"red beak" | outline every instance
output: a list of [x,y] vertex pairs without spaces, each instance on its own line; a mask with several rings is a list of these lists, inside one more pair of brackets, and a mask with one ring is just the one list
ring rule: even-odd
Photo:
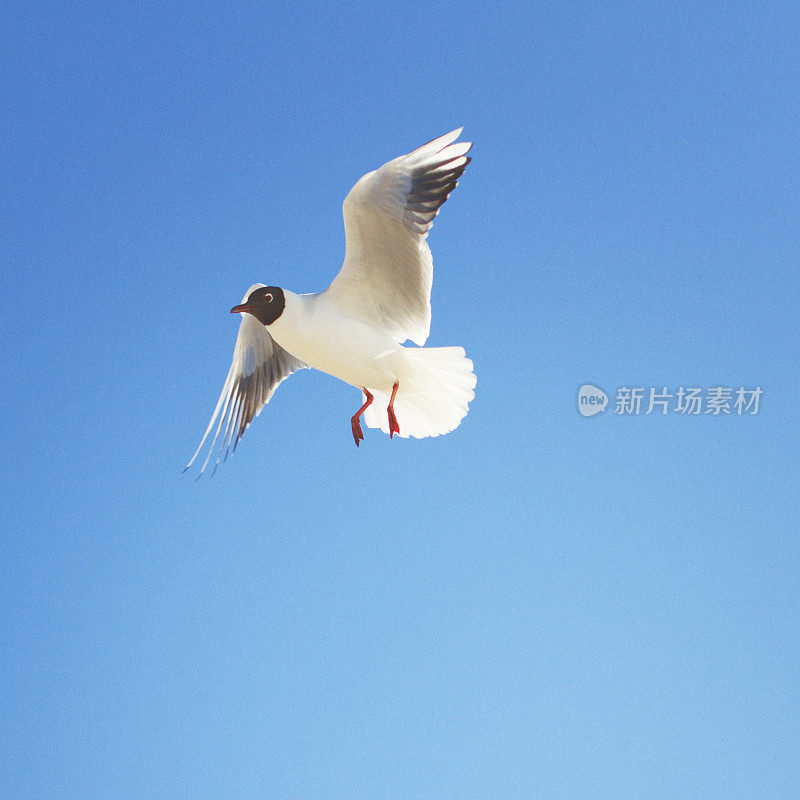
[[230,311],[231,314],[236,313],[242,313],[250,311],[250,307],[246,304],[243,304],[232,307]]

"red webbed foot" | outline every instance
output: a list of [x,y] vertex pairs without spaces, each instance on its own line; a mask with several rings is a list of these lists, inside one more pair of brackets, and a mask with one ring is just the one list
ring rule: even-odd
[[351,427],[356,446],[358,447],[360,442],[364,437],[360,423],[360,417],[373,401],[373,396],[365,387],[363,390],[366,397],[366,401],[358,411],[351,418]]
[[387,410],[390,433],[390,438],[393,438],[394,433],[400,433],[400,428],[393,407],[394,402],[399,386],[399,382],[395,382],[393,388],[391,398]]

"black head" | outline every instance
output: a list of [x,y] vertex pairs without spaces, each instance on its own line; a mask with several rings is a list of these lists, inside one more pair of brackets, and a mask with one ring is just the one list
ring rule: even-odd
[[256,289],[250,293],[244,303],[231,309],[231,313],[250,313],[258,319],[263,325],[270,325],[281,316],[285,307],[285,297],[282,289],[273,285]]

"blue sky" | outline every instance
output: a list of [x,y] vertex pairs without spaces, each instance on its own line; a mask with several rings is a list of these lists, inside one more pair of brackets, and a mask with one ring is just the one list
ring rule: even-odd
[[[4,516],[0,570],[0,796],[11,798],[582,798],[787,798],[800,792],[800,735],[797,440],[800,19],[790,3],[406,4],[112,4],[10,2],[0,12],[0,217],[5,312],[2,317]],[[431,345],[462,344],[476,364],[477,395],[460,429],[441,439],[393,441],[373,430],[357,451],[348,422],[361,398],[353,388],[310,370],[289,378],[212,481],[180,473],[203,432],[228,368],[239,321],[227,313],[255,280],[311,292],[326,287],[343,259],[342,199],[361,174],[461,124],[474,144],[472,163],[430,234],[435,264]],[[621,387],[762,387],[758,415],[614,414],[615,392]],[[583,419],[575,398],[585,382],[606,390],[607,412]]]

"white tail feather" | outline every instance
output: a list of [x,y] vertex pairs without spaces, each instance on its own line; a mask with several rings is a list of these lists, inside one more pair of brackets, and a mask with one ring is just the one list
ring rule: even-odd
[[[474,397],[474,390],[477,379],[473,372],[473,364],[461,347],[439,347],[435,348],[406,348],[404,354],[407,359],[408,373],[399,379],[399,388],[393,405],[400,429],[399,436],[421,438],[445,434],[455,429],[468,412],[468,404]],[[369,387],[375,400],[364,413],[364,420],[367,426],[389,433],[387,409],[390,396]]]

